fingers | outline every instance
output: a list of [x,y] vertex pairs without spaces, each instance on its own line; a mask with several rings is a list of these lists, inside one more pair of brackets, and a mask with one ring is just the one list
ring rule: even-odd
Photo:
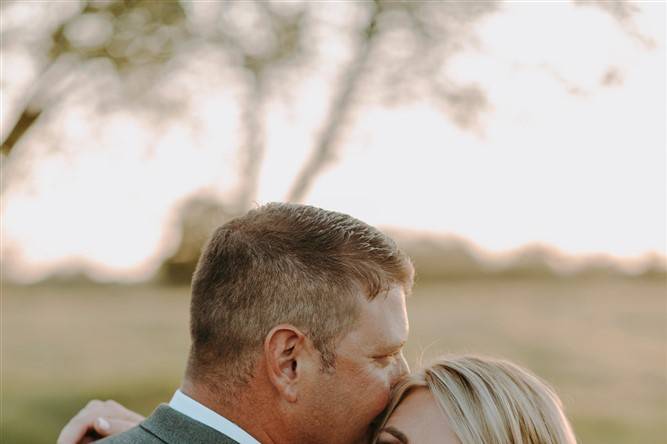
[[101,408],[102,401],[96,400],[91,401],[67,423],[61,432],[57,440],[57,444],[78,444],[85,441],[83,439],[90,429],[95,419],[99,416],[98,412]]
[[113,400],[108,400],[104,402],[103,411],[104,409],[104,414],[99,416],[103,416],[109,419],[123,420],[131,422],[135,425],[145,419],[145,417],[133,411],[128,409],[119,403]]
[[68,422],[61,432],[57,440],[57,444],[80,444],[86,442],[91,442],[91,435],[98,434],[102,436],[107,436],[124,431],[134,426],[145,419],[140,415],[127,409],[115,401],[106,401],[92,400]]
[[102,417],[98,417],[94,422],[93,426],[95,431],[100,435],[104,437],[118,434],[126,431],[136,426],[139,421],[133,421],[121,419],[114,419]]

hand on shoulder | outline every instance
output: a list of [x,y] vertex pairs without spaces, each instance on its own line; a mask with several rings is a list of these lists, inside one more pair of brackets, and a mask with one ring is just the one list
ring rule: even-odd
[[112,400],[103,401],[97,400],[92,400],[70,420],[62,430],[57,440],[57,444],[86,444],[102,438],[108,436],[114,435],[128,430],[142,422],[145,418],[137,413],[126,408],[117,402]]

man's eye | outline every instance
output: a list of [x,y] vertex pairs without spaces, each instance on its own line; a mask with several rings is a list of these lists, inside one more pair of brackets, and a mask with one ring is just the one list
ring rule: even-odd
[[400,352],[395,352],[390,354],[375,357],[374,359],[382,363],[388,363],[397,357]]

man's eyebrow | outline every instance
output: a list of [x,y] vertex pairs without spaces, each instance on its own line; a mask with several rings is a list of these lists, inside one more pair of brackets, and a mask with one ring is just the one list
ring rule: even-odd
[[394,427],[393,426],[389,426],[382,429],[381,432],[386,432],[390,434],[400,441],[403,444],[410,444],[408,437],[402,432]]

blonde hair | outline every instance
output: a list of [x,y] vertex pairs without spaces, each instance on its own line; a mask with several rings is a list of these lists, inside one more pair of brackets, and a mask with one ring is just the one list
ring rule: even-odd
[[446,356],[440,358],[430,366],[405,378],[395,389],[382,421],[383,426],[397,406],[411,390],[419,387],[428,388],[449,421],[449,425],[462,444],[576,444],[576,438],[564,413],[561,401],[550,386],[532,373],[508,361],[480,356]]

